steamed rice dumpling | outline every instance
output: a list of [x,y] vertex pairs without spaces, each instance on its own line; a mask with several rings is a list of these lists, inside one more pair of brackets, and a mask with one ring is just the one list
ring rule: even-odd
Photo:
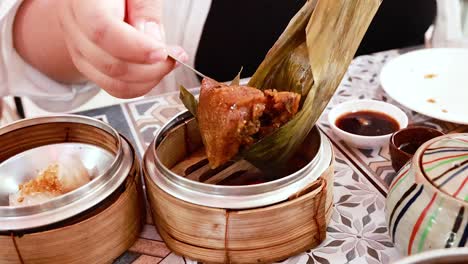
[[263,91],[252,87],[236,85],[227,85],[205,78],[202,82],[197,112],[198,122],[200,130],[206,150],[207,156],[211,167],[215,168],[223,164],[231,159],[238,153],[241,148],[249,146],[289,121],[298,112],[301,95],[293,92],[279,92],[275,90],[267,90]]
[[18,186],[18,192],[9,195],[9,202],[10,206],[28,206],[43,203],[56,197],[74,190],[89,182],[91,179],[87,169],[84,166],[82,162],[78,157],[72,156],[63,156],[55,163],[51,164],[37,175],[36,177]]
[[[297,14],[293,17],[283,33],[268,52],[264,60],[250,79],[248,86],[239,86],[237,76],[233,85],[229,86],[206,80],[201,87],[200,102],[187,90],[181,86],[180,98],[189,111],[197,118],[211,166],[216,167],[233,157],[240,150],[239,156],[261,170],[274,174],[283,171],[288,171],[288,164],[314,126],[338,87],[360,43],[382,0],[327,0],[308,0]],[[274,88],[285,92],[266,90]],[[299,95],[292,92],[301,93],[302,103]]]

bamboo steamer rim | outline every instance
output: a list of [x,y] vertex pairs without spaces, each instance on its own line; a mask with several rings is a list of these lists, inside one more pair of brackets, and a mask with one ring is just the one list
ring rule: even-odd
[[187,179],[174,173],[162,163],[156,152],[158,146],[169,132],[176,127],[192,117],[191,112],[186,111],[177,115],[164,124],[158,132],[145,153],[144,158],[143,170],[156,185],[166,192],[175,197],[187,202],[214,208],[241,209],[255,208],[274,204],[286,200],[292,195],[299,192],[304,188],[319,178],[323,171],[327,169],[332,162],[333,152],[330,141],[325,137],[321,131],[316,128],[315,129],[320,139],[320,146],[314,158],[304,167],[292,174],[274,181],[252,185],[242,186],[227,186],[207,184]]
[[129,144],[126,140],[122,140],[120,134],[109,125],[99,120],[93,118],[69,114],[61,115],[44,116],[25,119],[14,122],[0,129],[0,137],[13,132],[30,127],[41,125],[57,123],[70,123],[84,125],[90,128],[96,128],[105,132],[115,140],[115,151],[107,149],[112,152],[116,156],[107,170],[94,178],[93,180],[77,189],[39,205],[27,206],[22,207],[0,206],[0,223],[1,221],[0,231],[15,231],[26,230],[45,226],[59,222],[74,216],[96,205],[105,199],[110,195],[124,182],[133,162],[133,157],[134,153]]
[[107,124],[97,119],[85,116],[70,114],[59,114],[55,115],[39,116],[35,117],[27,118],[15,121],[1,128],[0,129],[0,135],[3,135],[21,128],[24,128],[28,126],[38,125],[46,123],[50,123],[50,121],[67,123],[68,122],[81,123],[81,124],[94,126],[103,130],[104,130],[116,138],[119,143],[117,144],[121,146],[121,141],[119,133],[113,128]]

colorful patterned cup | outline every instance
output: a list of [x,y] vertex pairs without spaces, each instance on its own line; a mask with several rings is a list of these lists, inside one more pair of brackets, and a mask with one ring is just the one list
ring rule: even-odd
[[386,203],[386,218],[390,234],[395,245],[403,254],[409,255],[433,249],[457,247],[467,247],[468,233],[468,133],[463,134],[453,134],[441,136],[433,139],[422,145],[415,154],[412,160],[401,169],[391,184]]

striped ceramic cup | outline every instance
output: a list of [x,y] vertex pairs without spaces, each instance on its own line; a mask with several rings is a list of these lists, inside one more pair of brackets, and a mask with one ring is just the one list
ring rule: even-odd
[[468,232],[468,133],[464,134],[449,134],[431,140],[422,145],[415,154],[412,160],[403,167],[390,185],[386,203],[386,218],[390,234],[395,245],[403,254],[409,255],[433,249],[457,247],[467,247]]

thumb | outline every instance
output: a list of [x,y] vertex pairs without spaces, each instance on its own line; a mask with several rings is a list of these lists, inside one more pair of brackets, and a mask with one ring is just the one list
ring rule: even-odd
[[162,8],[163,0],[126,0],[128,20],[129,23],[140,31],[150,35],[158,41],[165,42],[165,34],[164,29],[162,25]]

